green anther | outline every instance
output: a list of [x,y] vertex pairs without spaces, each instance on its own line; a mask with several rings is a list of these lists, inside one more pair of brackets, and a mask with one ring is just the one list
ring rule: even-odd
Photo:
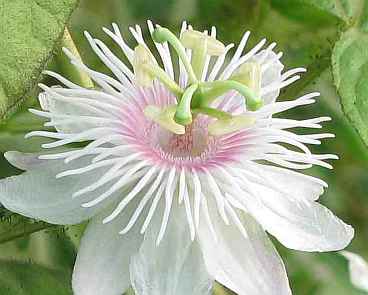
[[213,100],[229,91],[234,90],[238,91],[245,99],[247,108],[252,111],[259,109],[263,104],[263,103],[260,97],[254,93],[254,91],[247,86],[239,82],[231,80],[226,80],[222,81],[218,80],[213,82],[205,82],[201,83],[201,87],[205,88],[201,95],[202,97],[201,106],[208,106]]
[[193,84],[186,89],[179,103],[175,113],[174,119],[176,123],[183,125],[188,125],[192,123],[191,102],[194,93],[197,89],[198,88],[198,84]]
[[154,30],[154,31],[152,35],[153,40],[158,43],[161,43],[166,42],[170,43],[178,55],[184,66],[188,74],[190,83],[196,83],[198,80],[194,72],[190,62],[186,54],[185,49],[179,39],[169,30],[165,28],[159,27]]

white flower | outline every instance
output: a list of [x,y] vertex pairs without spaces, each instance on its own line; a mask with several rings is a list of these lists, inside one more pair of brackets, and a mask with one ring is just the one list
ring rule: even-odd
[[[65,49],[72,63],[91,77],[96,85],[96,89],[85,89],[52,72],[45,72],[65,85],[50,88],[40,84],[44,91],[39,98],[43,110],[31,110],[34,114],[50,119],[45,125],[55,127],[56,131],[33,131],[26,136],[42,136],[56,140],[42,145],[46,149],[65,147],[50,153],[36,154],[6,153],[7,161],[27,172],[0,181],[0,201],[8,210],[56,224],[75,224],[91,219],[81,243],[73,275],[73,288],[76,295],[119,295],[131,285],[138,295],[209,294],[214,279],[239,294],[276,295],[291,294],[284,264],[264,231],[276,237],[285,247],[305,251],[329,251],[343,249],[353,237],[353,229],[316,201],[327,186],[322,180],[287,169],[304,169],[316,165],[332,168],[325,160],[336,159],[335,155],[318,155],[311,153],[306,144],[320,144],[320,139],[334,136],[330,134],[299,135],[287,130],[296,127],[321,128],[320,123],[331,119],[326,117],[303,120],[273,118],[273,115],[299,106],[311,104],[319,94],[312,93],[290,101],[276,102],[280,89],[299,79],[298,73],[306,71],[301,67],[284,72],[280,54],[274,54],[275,42],[264,48],[267,40],[263,40],[249,51],[243,54],[250,33],[246,32],[232,57],[225,58],[234,44],[224,46],[216,38],[216,31],[213,27],[210,35],[194,31],[184,23],[181,41],[166,29],[148,24],[161,60],[156,60],[144,40],[139,26],[129,29],[139,45],[133,51],[124,41],[117,26],[113,24],[114,32],[103,29],[120,47],[130,64],[125,64],[101,41],[85,34],[94,52],[113,73],[113,77],[92,70]],[[179,57],[179,76],[174,70],[169,43]]]
[[348,265],[349,269],[350,279],[352,283],[355,287],[364,291],[368,292],[368,264],[360,255],[347,251],[343,251],[339,252],[348,260]]

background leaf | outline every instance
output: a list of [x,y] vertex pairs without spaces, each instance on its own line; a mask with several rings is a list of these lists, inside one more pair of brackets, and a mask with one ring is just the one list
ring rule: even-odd
[[80,0],[0,0],[0,112],[0,121],[5,118],[11,115],[26,98],[28,93],[34,88],[39,79],[41,71],[45,68],[46,64],[50,59],[59,39],[62,37],[65,25],[68,21],[71,14]]
[[0,260],[0,289],[3,295],[13,295],[72,295],[69,276],[57,271],[46,268],[46,267],[34,264],[21,262]]
[[365,0],[299,0],[312,5],[320,9],[330,13],[338,17],[348,23],[352,17],[353,19],[359,12]]
[[341,97],[341,102],[344,112],[357,130],[364,142],[368,145],[368,50],[368,34],[362,32],[357,29],[351,29],[341,35],[341,39],[336,43],[332,57],[332,61],[335,84]]

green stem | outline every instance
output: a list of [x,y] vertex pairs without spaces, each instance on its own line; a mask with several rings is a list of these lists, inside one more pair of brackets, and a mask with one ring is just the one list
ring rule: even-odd
[[198,88],[198,84],[193,84],[186,89],[177,107],[174,117],[175,122],[182,125],[188,125],[192,122],[191,105],[191,101],[194,93],[197,89]]
[[196,83],[198,80],[194,72],[190,62],[186,54],[185,49],[178,38],[169,30],[165,28],[159,27],[154,30],[152,37],[154,41],[158,43],[169,42],[175,50],[183,64],[188,74],[190,83]]
[[179,98],[183,95],[183,91],[177,83],[169,77],[167,73],[161,68],[157,65],[152,65],[144,64],[143,66],[146,71],[151,75],[161,81],[177,98]]
[[[207,106],[211,104],[216,98],[222,95],[231,90],[236,90],[245,98],[247,107],[250,110],[254,111],[258,109],[262,106],[262,102],[261,98],[254,93],[250,88],[243,84],[236,81],[230,80],[226,80],[222,81],[218,80],[219,81],[201,83],[201,85],[204,89],[201,94],[202,98],[201,106]],[[206,88],[210,88],[207,91]]]
[[[67,71],[72,73],[73,76],[77,79],[81,86],[85,87],[86,88],[93,88],[94,86],[93,82],[92,81],[88,75],[82,71],[79,71],[76,67],[72,66],[69,62],[65,64]],[[65,47],[71,51],[75,56],[81,60],[83,60],[82,59],[78,50],[67,27],[65,27],[64,34],[62,40],[62,46]]]

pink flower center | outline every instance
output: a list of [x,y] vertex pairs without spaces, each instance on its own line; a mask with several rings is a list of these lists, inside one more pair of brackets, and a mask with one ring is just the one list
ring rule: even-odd
[[192,124],[186,127],[186,133],[182,135],[177,135],[170,132],[146,117],[143,112],[144,108],[148,105],[155,105],[163,108],[164,107],[175,103],[175,98],[164,88],[159,84],[155,83],[153,88],[140,90],[141,97],[135,103],[131,102],[124,108],[122,116],[124,124],[122,132],[128,137],[129,143],[133,145],[149,160],[158,165],[167,166],[174,166],[180,169],[183,168],[201,170],[213,166],[224,165],[236,159],[235,150],[231,148],[233,142],[232,140],[230,146],[226,143],[228,139],[223,137],[213,137],[208,134],[207,129],[209,118],[200,114]]
[[199,157],[207,152],[207,149],[214,144],[214,139],[209,137],[205,126],[201,126],[202,124],[198,124],[198,119],[193,124],[186,127],[186,133],[182,135],[178,135],[171,133],[167,131],[162,128],[159,128],[158,133],[158,140],[157,145],[161,148],[163,152],[172,155],[172,157],[183,157],[181,158],[190,157]]

